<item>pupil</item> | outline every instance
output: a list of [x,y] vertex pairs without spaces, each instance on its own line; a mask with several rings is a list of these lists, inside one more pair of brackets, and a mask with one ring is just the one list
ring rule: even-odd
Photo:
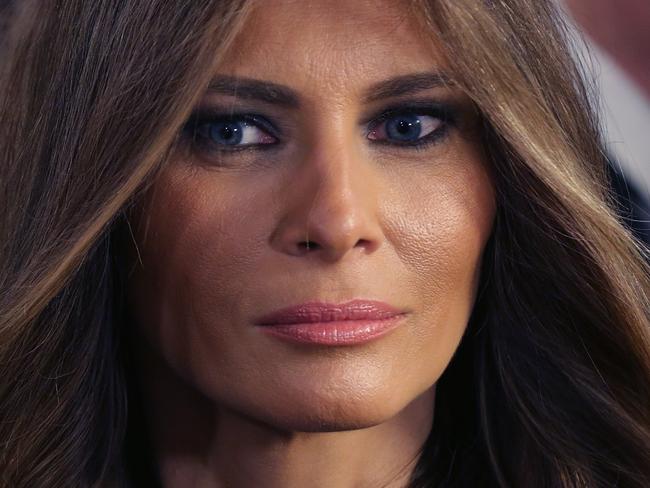
[[408,121],[402,120],[400,120],[398,124],[397,130],[402,134],[407,134],[410,130],[413,125],[413,124]]
[[221,134],[222,138],[226,139],[230,139],[234,133],[234,132],[233,128],[229,126],[226,126],[222,129]]
[[241,123],[226,122],[222,122],[213,125],[211,132],[212,139],[217,143],[229,145],[234,145],[240,143],[243,137]]
[[386,127],[387,134],[389,138],[401,141],[413,141],[418,139],[421,132],[421,127],[419,118],[415,115],[403,115],[391,119],[387,122]]

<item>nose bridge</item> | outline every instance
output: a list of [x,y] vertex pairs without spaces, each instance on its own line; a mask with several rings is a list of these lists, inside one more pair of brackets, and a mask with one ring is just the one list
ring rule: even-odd
[[280,244],[283,251],[292,255],[319,254],[323,259],[337,260],[353,248],[362,247],[368,254],[380,246],[381,234],[377,220],[377,198],[372,170],[363,158],[362,152],[349,131],[329,129],[322,130],[306,148],[289,183],[291,189],[285,193],[289,200],[280,230]]

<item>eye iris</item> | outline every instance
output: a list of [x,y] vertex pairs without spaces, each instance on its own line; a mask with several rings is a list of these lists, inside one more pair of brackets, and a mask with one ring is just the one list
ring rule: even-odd
[[219,144],[232,145],[238,144],[242,141],[243,135],[243,127],[241,123],[227,121],[225,122],[219,122],[212,125],[210,132],[210,136],[213,141]]
[[389,119],[386,124],[386,133],[389,138],[401,141],[413,141],[419,138],[421,131],[421,124],[419,118],[415,115],[400,115],[400,116]]

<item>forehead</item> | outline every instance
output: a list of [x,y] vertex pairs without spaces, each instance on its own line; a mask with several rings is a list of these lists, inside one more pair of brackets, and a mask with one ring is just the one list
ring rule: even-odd
[[222,74],[262,79],[294,87],[302,91],[325,90],[343,92],[354,91],[392,77],[420,72],[439,71],[445,63],[433,45],[432,34],[425,32],[416,21],[410,2],[399,0],[254,0],[251,14],[219,70]]

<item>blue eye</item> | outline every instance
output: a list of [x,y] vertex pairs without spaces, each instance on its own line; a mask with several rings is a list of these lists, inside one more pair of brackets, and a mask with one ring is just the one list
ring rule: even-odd
[[207,124],[207,132],[211,141],[218,144],[231,145],[235,145],[240,144],[243,139],[245,127],[245,124],[241,122],[232,122],[228,121],[226,122],[220,122],[209,124]]
[[393,142],[399,144],[404,144],[415,143],[443,127],[445,123],[444,119],[431,115],[427,115],[407,112],[398,114],[384,116],[371,129],[368,135],[369,139],[373,140]]
[[261,127],[263,122],[252,117],[238,116],[240,117],[219,118],[197,121],[192,125],[193,137],[202,143],[227,149],[235,149],[250,146],[273,144],[277,141],[276,137],[272,136],[268,131]]
[[386,133],[389,138],[401,141],[413,141],[418,139],[422,131],[422,124],[417,115],[410,114],[400,116],[389,119],[386,123]]

